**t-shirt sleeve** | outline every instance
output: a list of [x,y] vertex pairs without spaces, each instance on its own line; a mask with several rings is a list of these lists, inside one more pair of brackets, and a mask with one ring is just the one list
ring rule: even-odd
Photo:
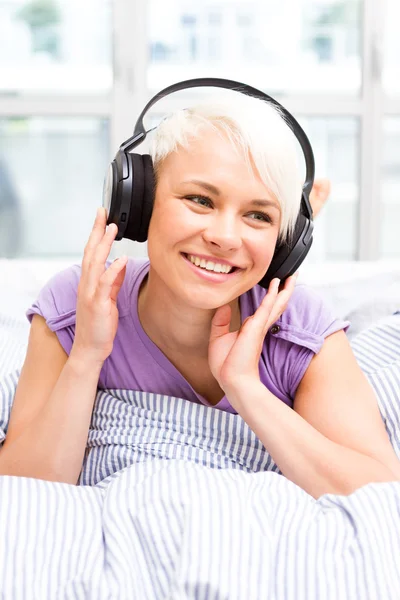
[[29,308],[26,313],[27,318],[31,322],[34,314],[38,314],[44,318],[48,327],[51,331],[55,332],[62,346],[68,355],[71,350],[75,333],[77,290],[80,278],[81,269],[80,265],[74,265],[53,276],[45,285],[41,290],[36,300]]
[[304,285],[297,285],[289,302],[287,308],[267,334],[267,343],[270,366],[275,375],[280,389],[284,390],[288,397],[293,401],[298,387],[314,355],[320,351],[326,338],[330,335],[341,330],[347,330],[350,324],[349,322],[336,318],[326,303],[315,291]]

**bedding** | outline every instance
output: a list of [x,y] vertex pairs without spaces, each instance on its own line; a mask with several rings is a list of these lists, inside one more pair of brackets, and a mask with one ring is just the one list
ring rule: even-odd
[[[2,597],[11,598],[169,599],[206,598],[244,600],[266,598],[318,600],[400,598],[400,482],[368,484],[349,496],[327,494],[316,500],[281,475],[275,463],[240,417],[178,398],[124,390],[105,390],[97,394],[89,435],[89,447],[78,486],[17,477],[0,477],[0,587]],[[376,391],[382,415],[396,453],[400,458],[400,313],[384,319],[355,339],[352,346],[360,363]],[[6,437],[9,413],[19,373],[18,369],[4,374],[0,383],[0,438]],[[9,353],[19,361],[21,341],[9,322]]]

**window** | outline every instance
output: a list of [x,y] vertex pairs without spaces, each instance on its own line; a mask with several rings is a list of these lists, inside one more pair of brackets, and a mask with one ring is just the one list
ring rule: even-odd
[[[149,89],[154,91],[175,81],[193,77],[194,67],[213,76],[221,76],[260,85],[261,79],[270,93],[320,93],[322,89],[327,93],[341,93],[354,96],[359,93],[361,82],[361,0],[304,0],[297,2],[286,0],[277,3],[273,0],[259,0],[249,3],[244,0],[218,3],[219,13],[214,14],[212,28],[220,21],[219,31],[222,61],[215,65],[212,61],[212,56],[207,52],[211,14],[207,5],[191,0],[180,2],[166,3],[162,0],[150,0],[150,15],[149,28],[150,44],[168,43],[170,47],[170,60],[160,65],[151,59],[147,73],[147,84]],[[189,25],[196,52],[188,52],[184,34]]]
[[222,21],[221,17],[221,13],[215,12],[210,12],[208,15],[208,21],[209,25],[213,26],[217,26],[221,25],[221,21]]
[[[100,203],[104,172],[121,142],[127,139],[143,106],[152,95],[169,84],[193,77],[215,76],[244,81],[276,97],[303,124],[314,148],[317,176],[329,176],[332,181],[332,195],[316,226],[313,255],[316,260],[329,259],[400,257],[396,225],[400,216],[400,165],[398,160],[400,141],[400,43],[396,28],[400,15],[399,1],[353,0],[227,0],[203,3],[192,0],[112,0],[0,0],[0,222],[7,235],[0,235],[0,255],[43,256],[79,255],[93,220],[93,212]],[[168,96],[156,105],[147,121],[150,126],[176,108],[186,106],[210,91],[196,88]],[[144,254],[145,246],[133,244],[122,251]],[[136,151],[146,152],[146,143]]]
[[399,247],[400,199],[400,117],[386,118],[384,122],[383,155],[382,167],[381,192],[382,201],[381,204],[381,234],[380,238],[381,242],[380,251],[381,256],[387,258],[394,258],[400,255]]
[[110,92],[112,85],[111,44],[111,0],[86,0],[82,2],[78,0],[0,0],[0,92],[11,94],[39,94],[44,93],[67,94],[84,92],[88,94]]
[[88,235],[90,223],[94,220],[96,209],[102,202],[102,185],[108,161],[109,145],[109,130],[107,121],[102,119],[84,118],[19,117],[0,120],[0,256],[15,257],[49,256],[80,256]]
[[400,96],[400,80],[399,76],[400,66],[400,38],[398,32],[398,26],[400,19],[400,3],[396,0],[386,0],[387,4],[387,9],[385,21],[385,30],[384,45],[385,61],[383,74],[384,86],[386,92],[391,96]]
[[357,256],[357,228],[359,205],[359,183],[358,179],[359,167],[359,123],[357,119],[344,117],[314,118],[298,119],[302,126],[307,133],[312,146],[316,162],[316,173],[323,173],[330,178],[332,185],[330,199],[316,222],[312,255],[317,258],[326,257],[332,260],[355,260]]

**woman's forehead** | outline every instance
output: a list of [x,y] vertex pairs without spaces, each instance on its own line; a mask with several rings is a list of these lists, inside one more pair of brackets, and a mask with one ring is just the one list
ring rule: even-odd
[[179,146],[165,158],[160,166],[160,174],[168,174],[180,177],[185,172],[190,172],[190,178],[195,179],[201,178],[202,173],[206,172],[215,177],[230,177],[239,176],[257,180],[262,183],[251,156],[236,146],[234,142],[226,137],[211,130],[210,132],[204,132],[196,138],[191,138],[185,146]]
[[276,197],[273,193],[260,178],[258,174],[247,165],[239,167],[224,163],[219,159],[203,164],[196,161],[186,164],[186,168],[181,168],[177,156],[173,168],[165,164],[158,182],[158,191],[162,193],[170,193],[189,194],[197,193],[223,199],[228,198],[242,202],[248,202],[255,199],[260,200],[259,207],[264,202],[271,208],[273,203],[276,209],[280,211],[280,204]]

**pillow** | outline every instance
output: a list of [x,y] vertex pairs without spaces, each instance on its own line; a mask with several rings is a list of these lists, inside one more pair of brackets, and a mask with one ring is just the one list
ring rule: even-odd
[[350,340],[365,329],[371,326],[383,317],[389,316],[400,309],[400,264],[372,262],[369,264],[365,262],[343,262],[345,263],[312,265],[300,272],[299,281],[311,286],[324,300],[331,308],[334,314],[339,318],[350,321],[350,326],[346,334]]
[[353,339],[351,343],[353,351],[359,364],[375,391],[380,410],[385,426],[393,447],[400,460],[400,310],[393,315],[381,319],[380,322],[363,331]]

